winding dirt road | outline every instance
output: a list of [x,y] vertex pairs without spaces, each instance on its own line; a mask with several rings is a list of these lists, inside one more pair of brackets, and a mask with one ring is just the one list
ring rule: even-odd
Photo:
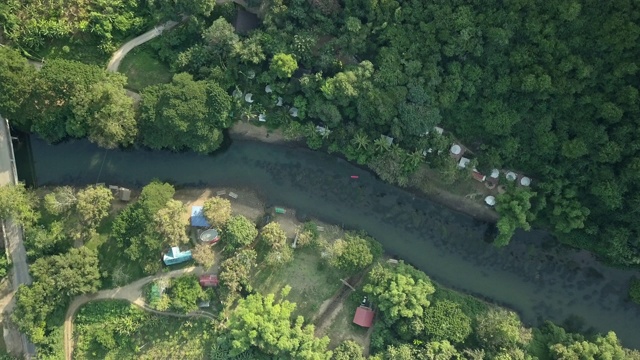
[[88,302],[103,299],[115,299],[126,300],[138,306],[147,311],[166,316],[179,317],[206,317],[213,320],[215,319],[211,314],[201,311],[197,311],[187,314],[182,314],[166,312],[161,312],[148,307],[144,300],[142,292],[142,287],[146,284],[155,280],[166,278],[172,278],[187,274],[200,275],[204,273],[202,267],[191,267],[143,278],[122,287],[100,291],[96,293],[88,295],[82,295],[75,298],[68,308],[65,316],[64,329],[64,342],[65,360],[72,360],[73,344],[73,318],[77,310],[83,305]]

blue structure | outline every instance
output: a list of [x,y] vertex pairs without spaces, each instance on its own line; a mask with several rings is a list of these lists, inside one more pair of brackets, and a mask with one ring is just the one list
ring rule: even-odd
[[207,228],[211,227],[211,226],[208,222],[204,216],[203,211],[203,206],[192,206],[191,211],[191,216],[190,220],[191,226],[196,227],[202,227]]
[[180,251],[179,247],[172,247],[169,253],[165,254],[163,257],[163,262],[167,265],[171,265],[181,263],[192,259],[192,255],[190,250],[186,251]]

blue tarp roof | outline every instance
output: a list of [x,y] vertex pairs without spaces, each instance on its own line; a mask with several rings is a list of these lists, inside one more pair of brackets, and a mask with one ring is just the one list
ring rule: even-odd
[[192,206],[191,211],[191,226],[198,227],[210,227],[210,225],[206,219],[205,218],[203,212],[203,207],[201,206]]
[[184,251],[180,251],[179,247],[172,247],[168,253],[163,255],[163,261],[168,265],[174,264],[190,260],[192,257],[191,250]]

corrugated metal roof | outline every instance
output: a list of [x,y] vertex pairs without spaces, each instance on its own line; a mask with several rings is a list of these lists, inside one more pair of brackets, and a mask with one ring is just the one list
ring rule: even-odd
[[375,313],[374,311],[365,307],[361,306],[356,309],[356,312],[353,319],[353,323],[361,326],[366,328],[371,327]]

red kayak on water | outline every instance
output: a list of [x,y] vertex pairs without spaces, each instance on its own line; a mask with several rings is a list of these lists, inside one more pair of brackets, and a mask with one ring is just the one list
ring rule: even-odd
[[353,179],[357,179],[360,177],[356,175],[352,175],[351,178]]

